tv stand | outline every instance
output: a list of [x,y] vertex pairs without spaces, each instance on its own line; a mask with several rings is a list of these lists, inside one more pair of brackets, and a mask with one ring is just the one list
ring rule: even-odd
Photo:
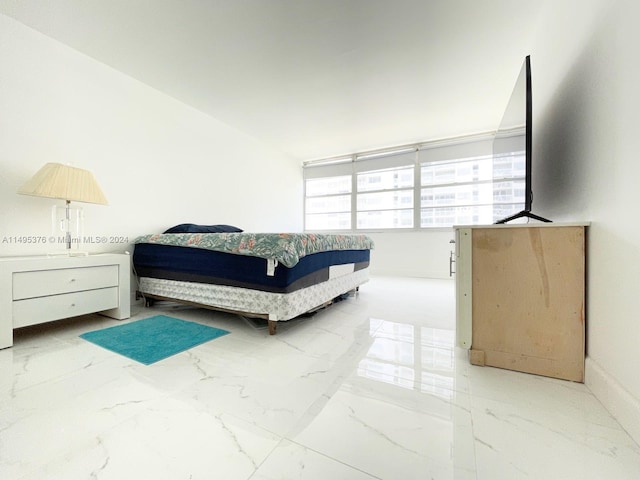
[[503,224],[516,219],[519,218],[525,217],[537,220],[544,222],[551,223],[551,220],[549,220],[534,214],[532,212],[525,210],[501,220],[494,223],[497,224]]

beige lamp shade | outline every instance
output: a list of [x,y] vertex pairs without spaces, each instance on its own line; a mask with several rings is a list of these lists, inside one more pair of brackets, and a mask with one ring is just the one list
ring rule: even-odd
[[87,170],[57,163],[47,163],[27,182],[18,190],[19,194],[29,195],[73,201],[106,205],[108,204],[107,199],[97,183],[92,173]]

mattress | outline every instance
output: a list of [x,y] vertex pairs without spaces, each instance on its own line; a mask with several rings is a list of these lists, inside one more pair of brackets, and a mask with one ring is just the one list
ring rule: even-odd
[[328,280],[340,276],[367,268],[370,260],[370,250],[335,250],[315,253],[301,257],[293,267],[278,265],[269,271],[268,259],[198,248],[148,243],[135,244],[133,263],[137,276],[142,277],[217,285],[223,285],[276,293],[290,293]]

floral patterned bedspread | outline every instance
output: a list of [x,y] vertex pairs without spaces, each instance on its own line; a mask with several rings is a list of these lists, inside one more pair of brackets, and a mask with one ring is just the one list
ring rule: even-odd
[[200,248],[242,255],[261,257],[270,260],[276,260],[287,267],[294,267],[302,257],[315,253],[334,250],[365,250],[374,248],[374,241],[365,235],[320,234],[306,233],[244,233],[189,233],[167,234],[152,234],[141,236],[135,239],[134,243],[145,243]]

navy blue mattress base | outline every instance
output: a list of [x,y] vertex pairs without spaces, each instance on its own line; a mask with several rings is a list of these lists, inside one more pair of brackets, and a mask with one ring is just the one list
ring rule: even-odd
[[278,265],[273,276],[267,276],[267,261],[262,258],[220,252],[190,247],[182,247],[154,244],[136,244],[134,248],[133,265],[137,276],[182,281],[232,286],[277,293],[288,293],[329,280],[329,267],[333,265],[354,264],[354,271],[367,268],[369,264],[370,250],[340,250],[317,253],[305,256],[292,268]]

